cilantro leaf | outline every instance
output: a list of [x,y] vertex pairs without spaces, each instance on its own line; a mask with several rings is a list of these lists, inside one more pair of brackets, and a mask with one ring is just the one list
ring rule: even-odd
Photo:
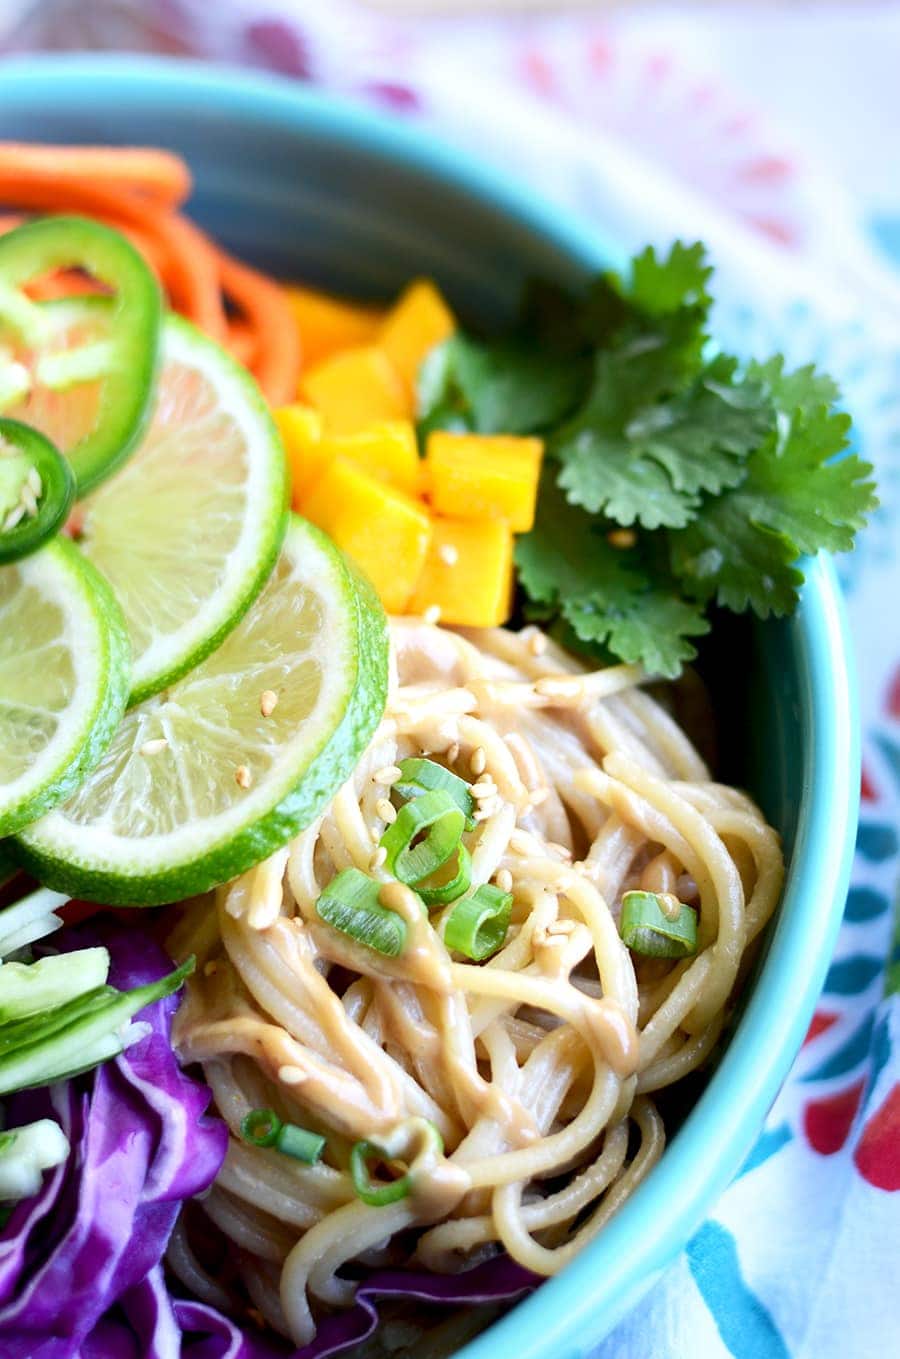
[[[700,491],[716,493],[741,481],[746,460],[773,427],[772,411],[760,384],[736,377],[736,361],[718,356],[694,382],[679,391],[669,367],[670,356],[663,342],[652,348],[633,347],[598,355],[593,387],[583,407],[554,443],[554,451],[564,464],[559,482],[573,502],[627,526],[637,522],[647,528],[686,527],[698,509]],[[676,388],[674,394],[655,400],[669,385]]]
[[699,241],[689,246],[676,240],[665,258],[658,258],[653,248],[649,246],[632,261],[630,278],[624,289],[626,296],[635,306],[652,317],[678,311],[686,307],[697,308],[705,315],[708,311],[712,300],[707,286],[713,271],[707,260],[705,248]]
[[672,568],[692,594],[703,599],[715,595],[719,603],[739,612],[749,607],[762,617],[790,612],[796,603],[802,575],[795,564],[800,555],[824,549],[834,551],[847,550],[876,500],[870,466],[854,455],[842,456],[848,441],[850,418],[830,406],[836,390],[830,380],[807,368],[785,374],[781,360],[751,367],[752,374],[764,383],[777,415],[776,428],[748,461],[745,482],[716,499],[704,503],[693,524],[670,538]]
[[[603,273],[577,298],[552,283],[530,286],[516,328],[498,341],[457,334],[429,355],[419,374],[420,432],[436,428],[544,436],[547,453],[534,530],[517,541],[517,561],[524,611],[590,652],[643,663],[649,671],[671,677],[695,654],[690,639],[708,630],[704,609],[712,599],[733,610],[782,615],[794,609],[802,579],[799,558],[820,549],[845,550],[876,502],[869,466],[847,450],[849,418],[837,411],[835,383],[810,366],[787,372],[782,357],[743,366],[724,353],[711,356],[708,330],[711,272],[702,245],[676,242],[666,254],[649,248],[636,257],[624,277]],[[614,526],[636,527],[636,544],[621,551],[607,537]]]
[[484,343],[456,334],[425,359],[419,385],[420,418],[425,428],[467,428],[484,433],[529,434],[541,432],[560,422],[577,401],[586,383],[586,361],[538,347],[516,337]]
[[689,639],[710,629],[700,606],[681,598],[672,583],[663,578],[652,582],[633,552],[616,549],[608,543],[600,523],[565,500],[550,474],[543,477],[535,528],[517,541],[516,556],[520,583],[533,603],[560,614],[581,642],[603,645],[625,662],[641,662],[650,673],[670,677],[677,675],[683,663],[697,654]]

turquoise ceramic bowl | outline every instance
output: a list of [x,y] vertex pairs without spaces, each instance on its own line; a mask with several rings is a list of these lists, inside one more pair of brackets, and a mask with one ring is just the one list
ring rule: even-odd
[[[284,82],[182,63],[130,58],[70,57],[4,61],[0,66],[0,137],[28,140],[149,143],[172,147],[187,156],[197,177],[194,215],[237,252],[282,274],[320,282],[352,293],[388,296],[417,271],[436,275],[462,313],[498,323],[509,313],[524,277],[541,274],[569,284],[622,258],[616,242],[537,198],[532,190],[404,125]],[[855,831],[859,769],[856,711],[848,665],[849,643],[835,575],[827,561],[809,561],[801,608],[790,621],[743,629],[709,658],[712,674],[726,670],[721,711],[736,764],[728,771],[750,785],[783,835],[789,860],[785,895],[734,1030],[715,1072],[671,1141],[660,1164],[594,1243],[562,1273],[463,1350],[466,1359],[514,1353],[518,1359],[579,1359],[615,1325],[693,1232],[745,1159],[805,1034],[826,969],[842,911]]]

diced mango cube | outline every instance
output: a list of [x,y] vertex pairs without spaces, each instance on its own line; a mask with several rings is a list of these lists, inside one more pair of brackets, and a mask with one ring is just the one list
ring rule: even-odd
[[385,318],[379,340],[381,346],[389,356],[412,392],[415,387],[419,368],[428,351],[451,335],[456,328],[455,318],[435,285],[428,279],[418,279],[409,285]]
[[403,612],[422,571],[431,538],[431,521],[426,509],[396,489],[371,476],[345,458],[336,456],[326,467],[302,502],[301,512],[330,535],[370,578],[387,611]]
[[431,502],[437,513],[469,519],[501,518],[507,520],[515,532],[526,532],[533,526],[544,441],[539,438],[458,433],[435,431],[430,434],[427,445],[426,472]]
[[300,395],[322,413],[327,434],[344,435],[357,433],[374,422],[410,418],[413,413],[411,400],[403,382],[387,355],[374,345],[345,350],[323,361],[302,375]]
[[330,451],[322,444],[323,420],[321,414],[312,408],[301,403],[296,403],[276,409],[273,414],[285,448],[291,480],[293,506],[298,507],[301,498],[331,455]]
[[413,496],[420,494],[423,483],[423,462],[419,457],[416,433],[411,421],[383,421],[372,425],[354,434],[326,438],[325,445],[331,456],[344,456],[377,479],[384,481]]
[[342,350],[373,342],[381,329],[384,317],[383,309],[350,302],[303,286],[288,286],[285,290],[300,332],[302,360],[304,370]]
[[436,605],[441,623],[480,627],[499,626],[507,620],[511,611],[513,580],[513,535],[509,524],[500,520],[468,520],[436,517],[432,521],[432,539],[425,565],[409,604],[409,612],[424,613]]

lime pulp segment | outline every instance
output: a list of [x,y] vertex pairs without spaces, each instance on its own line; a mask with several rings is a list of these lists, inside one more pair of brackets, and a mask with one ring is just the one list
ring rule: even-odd
[[154,904],[201,892],[246,870],[307,826],[351,772],[383,714],[387,688],[387,628],[383,609],[368,583],[320,530],[293,517],[278,563],[263,592],[221,647],[168,691],[129,710],[100,765],[70,801],[22,833],[16,853],[47,885],[109,904]]
[[228,355],[187,323],[171,316],[163,325],[162,365],[151,424],[126,466],[83,504],[81,548],[109,579],[126,615],[133,649],[132,703],[147,698],[191,670],[221,642],[262,588],[276,561],[286,522],[286,463],[276,428],[254,382]]
[[0,837],[11,834],[64,800],[98,762],[123,713],[129,688],[129,645],[124,621],[108,585],[70,542],[56,538],[35,553],[0,570]]

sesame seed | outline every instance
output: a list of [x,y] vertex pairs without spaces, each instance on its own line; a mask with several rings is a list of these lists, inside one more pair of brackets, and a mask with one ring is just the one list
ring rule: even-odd
[[547,650],[548,640],[544,634],[536,630],[530,637],[528,644],[531,654],[538,657],[544,654]]
[[260,696],[260,712],[264,718],[269,718],[274,711],[278,703],[278,695],[272,689],[265,689]]
[[493,808],[488,805],[481,805],[473,815],[472,819],[477,823],[487,820],[493,813]]
[[382,797],[377,800],[375,810],[379,818],[388,824],[392,824],[396,820],[397,814],[396,810],[388,798]]
[[533,847],[533,843],[532,839],[526,832],[515,830],[510,837],[510,847],[517,852],[527,854],[531,852]]
[[499,870],[496,876],[496,884],[499,889],[504,892],[510,892],[513,884],[513,880],[511,872],[508,869],[504,868]]
[[397,765],[388,765],[375,772],[372,777],[375,783],[389,787],[398,781],[402,776],[402,771]]
[[455,763],[459,757],[460,751],[460,745],[458,741],[454,741],[445,754],[449,764]]
[[474,751],[470,759],[470,768],[473,774],[477,776],[481,775],[484,771],[486,767],[487,761],[486,753],[482,747],[477,747]]
[[139,749],[141,755],[146,757],[155,755],[160,753],[168,747],[168,739],[161,737],[147,740],[143,743]]
[[613,548],[622,549],[627,549],[633,547],[637,540],[637,535],[633,529],[623,528],[618,528],[607,533],[607,540]]
[[535,789],[531,792],[528,799],[530,807],[534,808],[540,806],[550,795],[550,788],[546,786]]
[[245,790],[250,788],[253,782],[251,773],[249,769],[246,765],[239,765],[234,772],[235,781],[239,787]]
[[370,862],[370,866],[373,871],[379,869],[386,862],[387,856],[387,851],[383,846],[379,846],[373,855]]
[[456,546],[448,543],[441,546],[437,552],[442,562],[447,566],[451,567],[457,564],[459,557],[459,552]]
[[571,860],[572,856],[572,852],[565,846],[558,842],[548,841],[547,848],[562,858]]
[[295,1065],[284,1065],[278,1068],[278,1079],[283,1083],[287,1085],[297,1085],[301,1084],[307,1080],[307,1073],[301,1068]]
[[206,963],[203,970],[204,976],[210,977],[216,974],[218,970],[218,963],[214,959]]
[[479,800],[483,800],[495,795],[497,791],[496,786],[493,779],[489,778],[471,785],[470,790],[472,796]]
[[432,604],[423,611],[423,620],[426,624],[435,625],[438,623],[441,616],[441,610],[440,606],[436,604]]

